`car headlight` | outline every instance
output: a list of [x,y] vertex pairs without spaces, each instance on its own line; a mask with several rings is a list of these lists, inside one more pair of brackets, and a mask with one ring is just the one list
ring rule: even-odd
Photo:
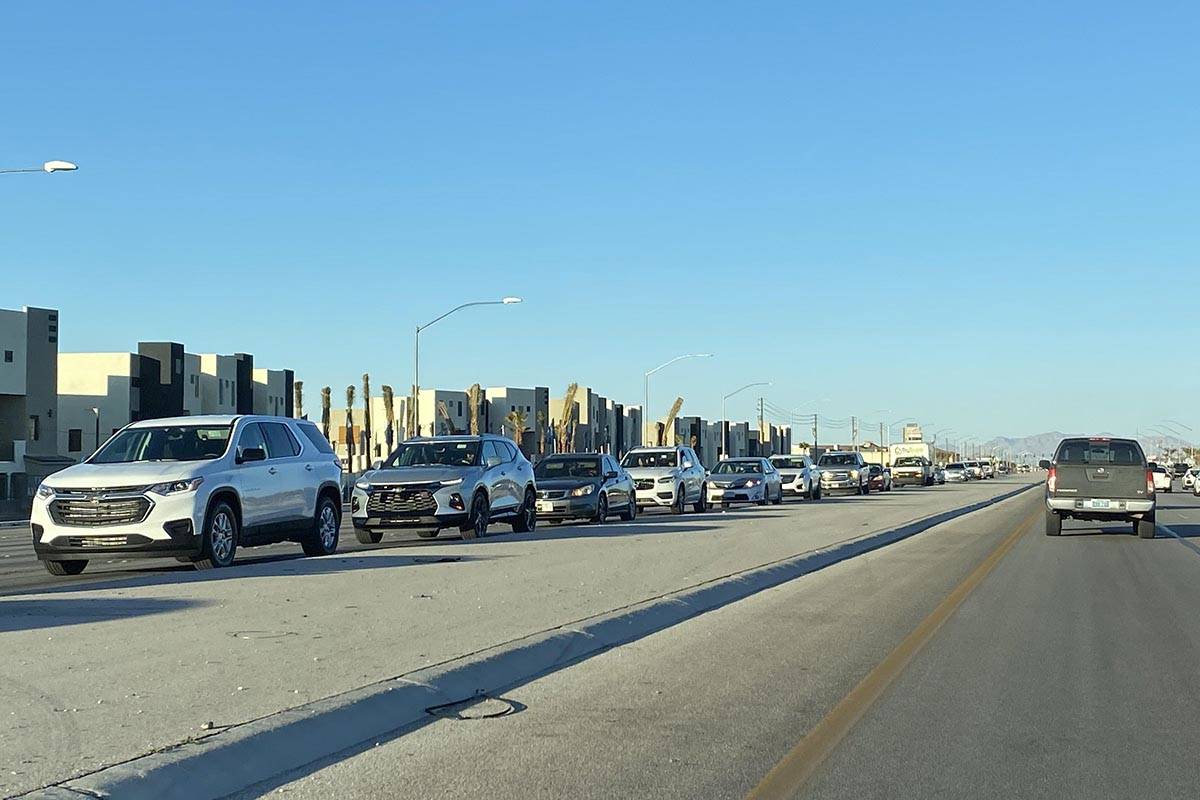
[[755,479],[747,479],[744,485],[746,488],[750,488],[754,487],[758,485],[759,481]]
[[159,483],[149,487],[147,491],[161,495],[169,495],[195,491],[203,482],[203,477],[195,477],[195,478]]
[[850,473],[850,477],[853,479],[857,479],[861,476],[858,470],[851,470]]
[[657,483],[670,483],[675,479],[671,476],[664,476],[657,479]]
[[55,493],[54,489],[44,483],[39,485],[37,492],[37,497],[44,499],[50,499],[54,497]]
[[580,486],[570,490],[570,496],[575,497],[583,497],[592,494],[594,490],[594,486],[590,484],[586,485]]
[[371,483],[366,481],[359,481],[355,483],[355,488],[363,491],[368,493],[372,491],[373,487]]
[[461,484],[464,480],[461,478],[455,478],[457,479],[445,480],[440,481],[440,487],[446,487],[453,486]]

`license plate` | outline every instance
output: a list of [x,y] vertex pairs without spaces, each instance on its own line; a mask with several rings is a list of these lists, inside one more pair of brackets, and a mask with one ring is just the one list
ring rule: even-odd
[[1089,502],[1092,509],[1106,509],[1110,508],[1111,502],[1107,499],[1094,499]]
[[546,501],[542,501],[538,500],[536,505],[537,511],[542,512],[548,512],[553,510],[553,503]]

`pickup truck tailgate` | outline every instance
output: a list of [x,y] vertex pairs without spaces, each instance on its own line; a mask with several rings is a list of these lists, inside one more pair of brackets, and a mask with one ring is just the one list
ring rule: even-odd
[[1080,465],[1066,464],[1056,466],[1056,494],[1087,498],[1142,499],[1147,497],[1146,469],[1142,466],[1112,465]]

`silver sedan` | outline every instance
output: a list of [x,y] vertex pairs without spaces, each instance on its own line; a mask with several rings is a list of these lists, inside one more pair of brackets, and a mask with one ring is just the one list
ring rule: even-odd
[[721,460],[708,476],[705,487],[705,506],[710,507],[718,503],[725,509],[732,503],[781,504],[783,497],[782,479],[779,472],[766,458],[748,457]]

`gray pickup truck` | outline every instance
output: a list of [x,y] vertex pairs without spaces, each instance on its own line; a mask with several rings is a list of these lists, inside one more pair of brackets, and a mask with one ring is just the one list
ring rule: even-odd
[[1053,460],[1039,462],[1047,471],[1045,532],[1054,537],[1061,533],[1063,520],[1068,518],[1108,522],[1122,520],[1132,524],[1133,532],[1145,539],[1154,539],[1156,504],[1154,486],[1143,451],[1136,440],[1102,437],[1064,439],[1059,443]]

